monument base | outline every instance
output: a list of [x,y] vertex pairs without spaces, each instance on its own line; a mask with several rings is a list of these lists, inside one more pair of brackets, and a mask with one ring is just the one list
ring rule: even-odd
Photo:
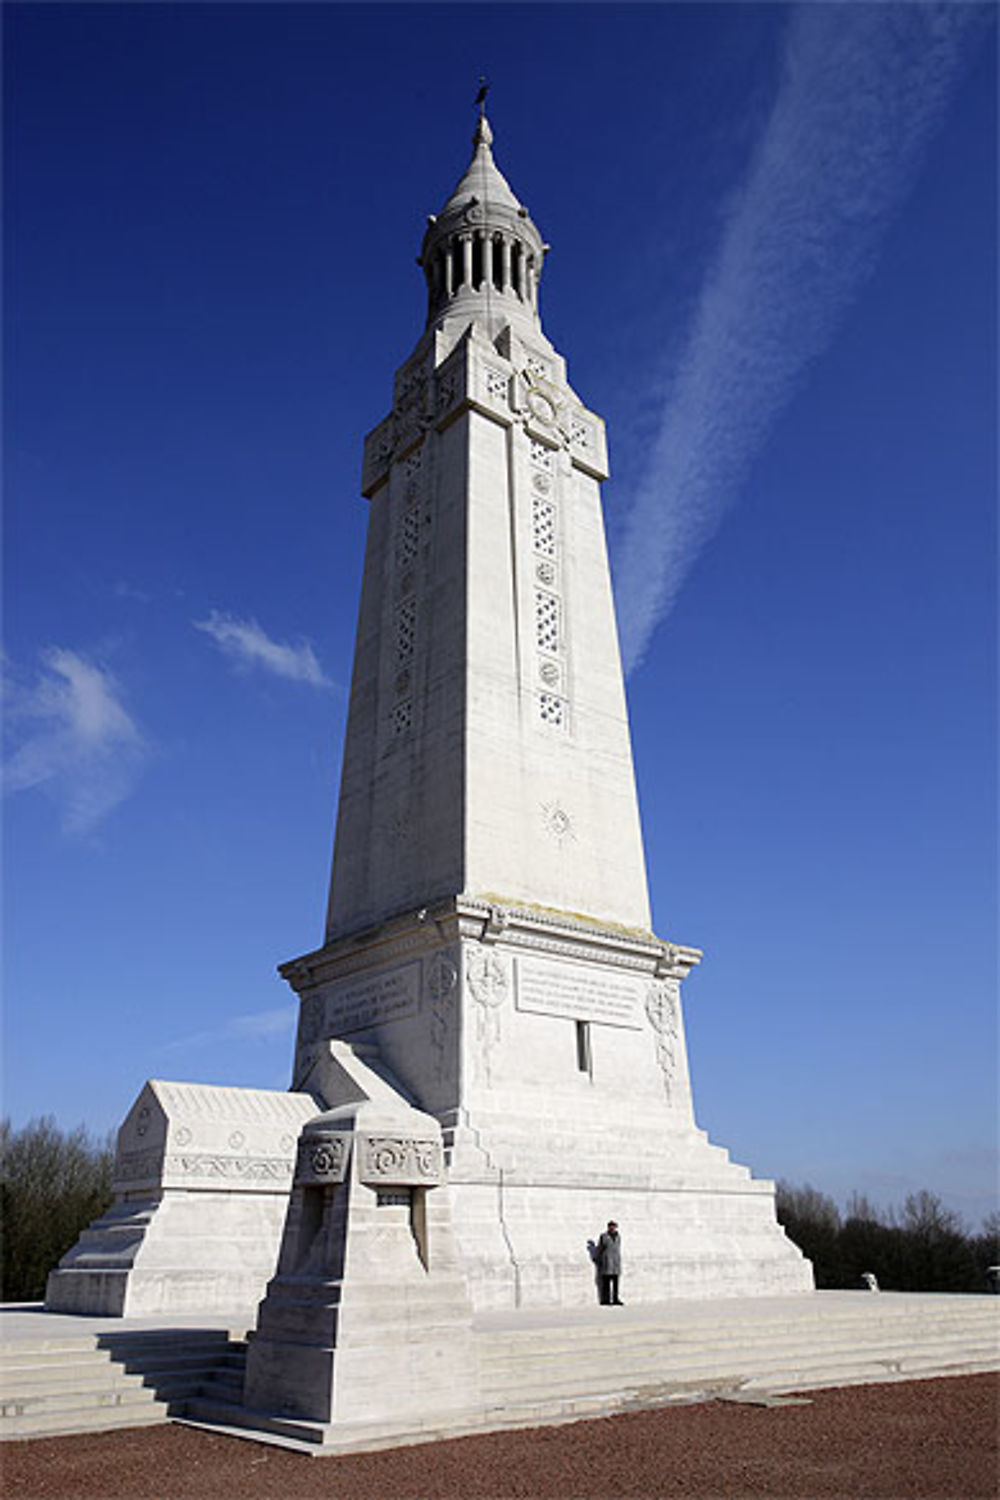
[[621,1225],[625,1259],[623,1285],[633,1301],[656,1303],[667,1297],[735,1296],[812,1291],[811,1265],[776,1223],[773,1183],[755,1180],[697,1127],[694,1118],[681,1007],[681,981],[701,956],[696,950],[663,943],[650,934],[605,927],[565,914],[457,897],[393,919],[377,929],[339,940],[281,969],[303,998],[294,1086],[313,1090],[331,1106],[342,1102],[324,1072],[331,1037],[342,1033],[380,1060],[442,1128],[449,1203],[458,1263],[476,1311],[524,1306],[583,1306],[595,1299],[594,1271],[587,1248],[611,1218]]
[[113,1178],[114,1202],[83,1234],[49,1275],[45,1298],[47,1311],[110,1316],[235,1312],[250,1318],[273,1272],[281,1239],[299,1129],[319,1108],[311,1095],[152,1080],[145,1085],[119,1131]]

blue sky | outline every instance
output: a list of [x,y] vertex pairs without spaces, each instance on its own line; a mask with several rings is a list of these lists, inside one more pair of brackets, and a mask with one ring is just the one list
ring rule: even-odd
[[997,1202],[997,1086],[995,922],[996,42],[990,11],[974,6],[13,5],[6,7],[5,315],[6,691],[4,1108],[18,1122],[44,1112],[103,1131],[117,1122],[148,1075],[287,1087],[292,1035],[291,997],[274,966],[321,941],[366,514],[358,489],[362,437],[389,409],[392,375],[423,327],[419,237],[467,164],[477,77],[489,73],[496,158],[552,246],[542,287],[543,320],[584,400],[608,420],[613,476],[605,488],[656,927],[707,955],[685,990],[698,1121],[753,1171],[890,1203],[927,1186],[975,1222]]

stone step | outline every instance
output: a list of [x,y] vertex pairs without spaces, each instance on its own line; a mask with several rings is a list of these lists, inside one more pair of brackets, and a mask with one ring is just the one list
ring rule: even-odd
[[38,1349],[31,1342],[8,1350],[8,1358],[0,1376],[0,1436],[6,1438],[114,1428],[120,1426],[161,1422],[183,1411],[186,1402],[206,1388],[214,1388],[230,1399],[241,1399],[246,1346],[224,1333],[186,1337],[181,1333],[112,1336],[113,1347],[97,1347],[96,1338],[64,1340],[62,1349]]
[[69,1412],[35,1412],[23,1415],[3,1418],[1,1435],[4,1440],[68,1435],[75,1433],[109,1431],[140,1426],[158,1425],[168,1421],[174,1413],[167,1403],[152,1401],[141,1405],[98,1408],[82,1408]]
[[[107,1364],[71,1363],[34,1368],[26,1366],[0,1380],[0,1402],[5,1402],[12,1397],[39,1394],[58,1394],[64,1391],[84,1393],[93,1390],[125,1387],[130,1384],[160,1385],[171,1379],[203,1379],[217,1367],[200,1356],[165,1358],[158,1356],[148,1362],[143,1361]],[[233,1365],[242,1375],[243,1363]]]
[[0,1345],[0,1377],[7,1369],[19,1367],[26,1362],[33,1364],[61,1363],[71,1356],[81,1356],[89,1361],[106,1363],[128,1357],[134,1353],[161,1352],[165,1353],[176,1349],[211,1353],[230,1345],[239,1346],[224,1330],[203,1332],[193,1336],[180,1330],[168,1333],[136,1333],[78,1337],[57,1337]]
[[197,1372],[180,1375],[173,1375],[150,1382],[137,1375],[123,1375],[112,1378],[107,1384],[86,1388],[65,1387],[33,1393],[20,1393],[4,1398],[3,1414],[22,1414],[30,1411],[67,1412],[79,1409],[88,1411],[96,1407],[112,1407],[161,1401],[178,1401],[197,1393],[203,1377]]
[[942,1338],[993,1337],[1000,1344],[1000,1319],[984,1318],[926,1321],[893,1319],[809,1325],[790,1324],[781,1326],[711,1325],[645,1328],[631,1323],[580,1332],[552,1329],[498,1333],[484,1330],[479,1334],[483,1357],[490,1361],[528,1357],[535,1351],[562,1351],[577,1358],[587,1353],[625,1347],[631,1352],[642,1349],[659,1350],[692,1345],[700,1347],[758,1347],[820,1341],[825,1343],[879,1337],[921,1342]]
[[761,1328],[705,1326],[647,1330],[624,1324],[585,1341],[566,1337],[558,1330],[498,1337],[485,1332],[479,1336],[483,1368],[498,1369],[545,1358],[560,1358],[581,1365],[590,1360],[635,1360],[667,1357],[693,1349],[721,1354],[732,1351],[762,1354],[771,1349],[866,1347],[877,1341],[897,1343],[902,1346],[929,1347],[951,1342],[983,1341],[1000,1350],[1000,1322],[988,1318],[959,1324],[939,1323],[931,1326],[900,1320],[872,1324]]
[[749,1349],[742,1353],[689,1350],[660,1360],[622,1361],[616,1365],[580,1367],[575,1361],[554,1359],[542,1365],[528,1363],[500,1374],[483,1372],[483,1395],[489,1405],[504,1405],[507,1401],[588,1392],[600,1393],[624,1387],[683,1385],[707,1381],[713,1384],[812,1379],[817,1370],[822,1377],[819,1383],[840,1384],[842,1374],[861,1369],[884,1373],[929,1368],[944,1371],[973,1364],[991,1369],[1000,1366],[1000,1351],[989,1341],[976,1344],[957,1341],[935,1348],[906,1348],[893,1343],[869,1344],[861,1348],[844,1345],[818,1354],[814,1346],[765,1352]]

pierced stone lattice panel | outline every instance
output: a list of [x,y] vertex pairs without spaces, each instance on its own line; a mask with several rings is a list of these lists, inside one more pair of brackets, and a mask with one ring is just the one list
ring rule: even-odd
[[420,523],[418,510],[412,509],[405,513],[401,519],[396,551],[397,566],[403,568],[414,562],[417,557],[419,549]]
[[536,590],[535,599],[536,643],[539,649],[551,653],[557,653],[560,649],[559,604],[556,596]]
[[532,439],[530,443],[530,454],[532,463],[545,472],[550,473],[554,466],[554,450],[538,440]]
[[543,692],[539,694],[539,714],[542,722],[552,727],[561,728],[565,727],[566,721],[566,704],[563,699],[552,693]]
[[550,373],[548,362],[536,354],[526,354],[525,365],[526,370],[535,380],[548,380]]
[[533,500],[532,514],[534,550],[543,556],[554,557],[556,550],[556,509],[551,503],[536,496]]
[[487,369],[485,379],[487,393],[493,398],[499,400],[506,400],[508,393],[508,376],[503,372]]
[[392,729],[395,734],[402,734],[412,727],[413,717],[412,700],[407,699],[395,706],[390,714],[390,721]]
[[403,462],[403,467],[404,473],[407,478],[412,478],[419,472],[422,466],[423,454],[423,447],[422,445],[407,455]]
[[410,661],[413,655],[415,639],[416,615],[416,598],[411,595],[401,601],[396,611],[395,622],[395,639],[396,659],[398,664],[404,665]]
[[592,434],[589,424],[577,418],[571,419],[569,435],[571,444],[580,449],[586,451],[592,447]]

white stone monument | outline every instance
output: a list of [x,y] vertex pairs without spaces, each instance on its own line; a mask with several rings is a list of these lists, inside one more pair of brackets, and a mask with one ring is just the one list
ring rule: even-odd
[[489,123],[480,114],[471,164],[441,211],[429,219],[420,258],[429,291],[427,328],[396,376],[392,411],[366,439],[362,485],[370,515],[325,944],[281,969],[302,999],[293,1088],[341,1105],[327,1067],[331,1037],[371,1048],[411,1101],[440,1124],[456,1257],[476,1308],[590,1303],[596,1294],[587,1243],[610,1217],[620,1222],[624,1247],[623,1293],[629,1301],[812,1289],[811,1268],[775,1222],[773,1184],[754,1180],[694,1124],[679,988],[700,952],[653,935],[599,490],[608,473],[603,421],[580,401],[538,319],[538,285],[547,246],[493,161]]
[[392,411],[366,440],[362,485],[370,516],[325,945],[281,967],[302,1000],[292,1093],[149,1083],[121,1128],[114,1207],[82,1236],[49,1279],[48,1308],[118,1314],[249,1308],[270,1280],[248,1359],[246,1405],[331,1423],[478,1399],[467,1334],[474,1309],[584,1305],[596,1299],[589,1243],[610,1218],[621,1224],[626,1300],[811,1290],[811,1268],[775,1221],[773,1184],[753,1179],[695,1126],[679,987],[701,953],[653,935],[600,499],[607,464],[603,422],[579,400],[538,319],[538,285],[547,246],[493,161],[490,126],[480,113],[471,164],[439,214],[429,220],[420,259],[430,293],[426,330],[397,374]]

